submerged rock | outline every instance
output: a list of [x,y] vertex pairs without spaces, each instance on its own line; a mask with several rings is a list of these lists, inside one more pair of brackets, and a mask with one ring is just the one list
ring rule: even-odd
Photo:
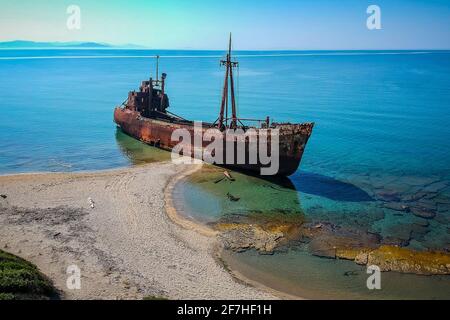
[[437,206],[437,211],[441,213],[449,213],[450,211],[450,205],[446,204],[444,204],[438,203]]
[[[420,242],[424,242],[426,234],[430,231],[429,230],[428,228],[418,226],[416,230],[413,230],[411,234],[411,238],[415,240]],[[422,244],[425,245],[424,243]]]
[[450,274],[450,256],[447,252],[435,251],[417,251],[407,248],[400,247],[397,245],[408,245],[411,238],[423,238],[430,230],[428,227],[428,220],[422,219],[416,219],[413,223],[397,225],[393,225],[390,230],[398,237],[393,236],[387,237],[380,240],[378,235],[367,233],[355,233],[337,228],[320,228],[325,230],[318,234],[314,234],[308,246],[310,253],[317,256],[329,258],[337,258],[351,260],[360,265],[378,265],[382,271],[395,271],[399,272],[429,275],[436,274]]
[[[405,273],[410,273],[422,275],[446,275],[450,274],[450,256],[447,252],[431,251],[417,251],[405,248],[396,247],[396,246],[383,245],[375,249],[362,248],[358,249],[353,249],[353,255],[348,254],[339,256],[341,258],[355,261],[355,263],[362,265],[375,265],[379,267],[381,271],[393,271]],[[339,252],[338,247],[336,252]]]
[[437,204],[434,200],[430,200],[424,198],[420,200],[411,205],[413,207],[422,208],[426,210],[436,211],[437,209]]
[[383,220],[385,218],[385,214],[383,210],[381,209],[376,209],[371,211],[370,210],[369,217],[374,221]]
[[358,273],[360,272],[356,271],[350,270],[352,271],[348,271],[344,272],[344,275],[347,276],[356,276],[360,274]]
[[397,202],[388,202],[384,204],[384,206],[385,208],[397,211],[409,211],[409,206],[403,203]]
[[333,241],[328,241],[331,239],[320,237],[314,239],[309,243],[308,248],[311,254],[312,254],[316,256],[330,258],[335,259],[336,257],[336,247]]
[[423,191],[429,192],[433,192],[435,193],[440,191],[440,190],[444,189],[449,185],[445,182],[443,181],[439,181],[437,182],[433,182],[435,183],[430,184],[423,188]]
[[403,246],[409,244],[410,239],[411,241],[412,224],[399,224],[397,223],[392,225],[387,228],[386,229],[387,238],[392,239],[397,239],[402,241],[406,243],[407,244],[401,245]]
[[440,274],[445,275],[450,274],[450,255],[443,252],[433,252],[429,251],[423,252],[391,246],[383,246],[373,251],[368,254],[367,265],[378,265],[382,271],[395,271],[407,273],[421,274],[425,275]]
[[402,200],[406,202],[414,202],[419,200],[427,196],[427,192],[416,192],[418,193],[411,194],[404,196]]
[[450,199],[447,197],[444,196],[440,196],[434,199],[437,204],[439,204],[450,205]]
[[436,213],[434,211],[421,208],[417,208],[413,207],[412,209],[411,207],[411,211],[415,216],[427,219],[433,219],[436,215]]
[[334,258],[341,258],[350,260],[354,260],[360,252],[362,247],[369,248],[376,248],[379,244],[380,238],[378,235],[369,233],[350,233],[346,230],[336,230],[334,235],[329,233],[313,238],[309,244],[308,249],[311,254],[321,257]]
[[255,212],[247,215],[240,215],[236,214],[223,217],[219,222],[213,224],[214,229],[220,231],[219,238],[224,248],[238,252],[250,249],[254,249],[263,254],[271,254],[278,248],[292,240],[297,240],[302,237],[300,230],[302,226],[304,219],[303,215],[293,212],[286,212],[283,214],[279,214]]
[[394,191],[382,191],[377,194],[377,198],[384,201],[388,201],[390,202],[395,201],[399,201],[400,199],[400,195],[398,192]]
[[227,226],[222,225],[218,228],[224,229],[228,229],[220,234],[219,237],[224,248],[237,252],[244,251],[250,249],[254,249],[264,254],[270,254],[274,252],[275,248],[279,245],[280,241],[284,238],[284,234],[281,232],[274,232],[263,230],[261,227],[249,225],[242,225],[238,224],[232,225],[231,224]]
[[240,200],[240,197],[236,197],[231,194],[230,194],[228,191],[227,196],[230,201],[236,202]]
[[428,227],[429,225],[430,224],[428,219],[426,219],[418,217],[414,221],[413,219],[413,224],[423,227]]
[[388,245],[403,247],[408,246],[410,242],[410,237],[407,238],[409,239],[403,239],[395,237],[390,236],[384,237],[381,244]]
[[450,216],[445,214],[440,213],[439,212],[433,220],[441,224],[446,225],[450,225]]
[[386,231],[387,236],[381,239],[380,235],[363,230],[342,227],[321,220],[305,222],[303,215],[287,213],[274,215],[255,212],[256,213],[243,215],[235,214],[221,219],[221,221],[213,224],[214,228],[220,231],[219,237],[224,248],[238,252],[253,249],[262,254],[271,254],[289,245],[301,242],[308,242],[307,248],[310,253],[316,256],[334,259],[347,259],[361,265],[378,265],[382,271],[392,271],[428,275],[436,274],[443,275],[450,274],[450,253],[443,251],[417,251],[400,246],[407,246],[412,239],[423,239],[430,230],[428,219],[412,217],[411,223],[397,224],[391,225]]

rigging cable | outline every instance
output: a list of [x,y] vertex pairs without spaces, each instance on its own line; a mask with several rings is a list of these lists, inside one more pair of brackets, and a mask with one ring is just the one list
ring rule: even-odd
[[239,114],[239,107],[240,95],[239,91],[240,77],[240,68],[238,63],[237,66],[237,100],[236,109],[236,113]]

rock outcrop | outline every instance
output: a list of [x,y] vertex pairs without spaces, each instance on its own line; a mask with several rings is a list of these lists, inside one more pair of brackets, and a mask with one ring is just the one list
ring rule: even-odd
[[274,251],[284,239],[284,234],[281,232],[265,230],[258,226],[250,225],[228,224],[230,225],[221,225],[219,228],[228,230],[222,232],[219,237],[225,249],[227,249],[238,252],[253,249],[257,250],[263,254],[272,254]]
[[238,252],[250,249],[254,249],[263,254],[273,254],[274,250],[294,239],[300,238],[300,231],[304,220],[304,216],[296,213],[280,215],[258,213],[247,215],[232,215],[225,217],[220,221],[212,225],[214,229],[220,231],[219,238],[224,248]]
[[218,236],[224,248],[237,252],[254,249],[263,254],[271,254],[287,245],[297,242],[307,244],[307,248],[311,254],[332,259],[347,259],[361,265],[376,265],[383,271],[392,271],[424,275],[450,275],[450,253],[442,251],[418,251],[403,247],[400,244],[408,245],[412,234],[416,234],[416,238],[427,233],[429,224],[428,219],[420,218],[413,218],[412,223],[395,226],[396,232],[390,231],[401,238],[382,238],[377,234],[362,230],[348,229],[324,222],[305,222],[303,215],[293,214],[278,215],[258,213],[248,215],[231,215],[214,224],[213,227],[220,232]]
[[437,274],[446,275],[450,274],[450,255],[443,252],[423,251],[415,251],[410,249],[391,246],[382,246],[374,250],[363,249],[358,252],[353,260],[357,263],[363,265],[376,265],[383,271],[395,271],[405,273],[409,273],[425,275],[435,275]]

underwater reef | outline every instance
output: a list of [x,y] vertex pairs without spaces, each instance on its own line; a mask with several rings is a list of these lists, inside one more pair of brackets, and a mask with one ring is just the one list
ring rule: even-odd
[[422,275],[450,275],[450,254],[442,251],[420,251],[393,245],[383,244],[383,239],[377,234],[346,229],[326,223],[311,223],[305,222],[302,216],[293,213],[289,214],[273,215],[269,213],[260,215],[256,214],[241,216],[237,215],[229,216],[216,223],[211,224],[213,228],[219,231],[219,239],[224,249],[240,252],[251,249],[255,249],[262,254],[272,254],[279,250],[283,250],[287,247],[300,243],[306,244],[308,251],[314,255],[326,258],[351,260],[360,265],[377,265],[381,271],[392,271]]

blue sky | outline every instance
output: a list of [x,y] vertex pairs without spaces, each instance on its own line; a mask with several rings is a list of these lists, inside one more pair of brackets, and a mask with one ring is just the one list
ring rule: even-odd
[[[92,41],[119,44],[132,43],[160,49],[223,49],[228,32],[233,32],[235,49],[297,49],[301,50],[346,49],[450,49],[450,0],[374,0],[370,1],[360,0],[230,0],[226,1],[206,0],[96,0],[29,0],[15,1],[0,0],[0,42],[18,39],[40,41]],[[370,30],[366,29],[367,7],[376,3],[381,9],[382,30]],[[81,8],[81,30],[68,30],[66,23],[68,16],[66,9],[71,3]]]

